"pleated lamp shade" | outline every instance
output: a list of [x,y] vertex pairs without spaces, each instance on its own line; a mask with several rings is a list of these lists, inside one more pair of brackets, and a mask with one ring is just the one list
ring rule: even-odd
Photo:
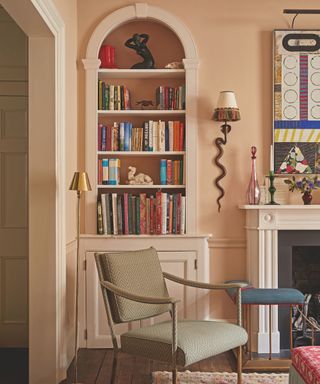
[[71,183],[69,189],[70,190],[72,190],[80,192],[90,191],[92,190],[91,187],[90,183],[89,178],[86,172],[75,172]]
[[217,106],[214,112],[213,119],[213,120],[218,121],[236,121],[240,120],[240,114],[235,95],[236,94],[232,91],[222,91],[219,95]]

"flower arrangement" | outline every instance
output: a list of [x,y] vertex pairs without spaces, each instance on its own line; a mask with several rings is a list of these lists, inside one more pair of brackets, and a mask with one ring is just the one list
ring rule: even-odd
[[292,191],[297,190],[304,194],[305,193],[311,193],[312,190],[320,188],[320,179],[318,179],[318,176],[310,177],[302,177],[304,178],[297,180],[294,176],[290,179],[288,179],[284,180],[285,183],[289,185],[289,191],[294,192]]

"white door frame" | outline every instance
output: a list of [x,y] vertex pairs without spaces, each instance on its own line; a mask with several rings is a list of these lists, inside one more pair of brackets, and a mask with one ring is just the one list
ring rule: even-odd
[[[42,254],[43,258],[51,258],[50,263],[53,269],[40,271],[29,261],[29,328],[31,332],[32,322],[41,324],[41,303],[51,302],[50,312],[52,315],[47,323],[42,322],[43,328],[39,329],[37,335],[34,329],[29,335],[29,384],[56,384],[65,378],[67,365],[66,352],[65,322],[66,316],[66,268],[65,203],[66,186],[65,179],[65,28],[63,20],[59,14],[52,0],[0,0],[5,9],[16,21],[29,38],[30,46],[36,47],[46,43],[46,38],[49,44],[54,38],[54,56],[52,56],[52,68],[54,68],[54,83],[52,89],[53,102],[51,107],[54,120],[52,127],[54,131],[54,171],[55,175],[54,192],[51,203],[54,219],[54,234],[50,234],[52,240],[48,254]],[[39,31],[50,29],[51,35],[50,37],[47,30],[43,35],[35,32],[35,28],[30,19],[35,15],[41,25]],[[39,285],[46,281],[46,275],[54,278],[42,292]],[[33,239],[38,228],[29,228],[29,241]],[[36,276],[37,284],[36,290],[30,283],[31,278]],[[42,367],[37,363],[40,355]],[[46,91],[44,83],[42,92]],[[42,226],[41,221],[36,226]],[[29,55],[33,54],[29,48]],[[29,61],[33,59],[29,57]]]

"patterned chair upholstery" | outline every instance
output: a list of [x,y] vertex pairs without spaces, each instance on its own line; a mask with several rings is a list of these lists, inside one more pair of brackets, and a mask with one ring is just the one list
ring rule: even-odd
[[[114,330],[114,324],[123,323],[150,318],[167,312],[171,312],[172,320],[137,329],[133,329],[121,335],[121,348],[124,352],[166,362],[172,363],[172,382],[176,384],[177,365],[184,367],[199,361],[234,348],[238,348],[238,383],[241,383],[241,377],[242,355],[241,346],[247,342],[247,333],[241,326],[241,283],[235,283],[215,285],[190,281],[162,272],[157,253],[154,247],[144,250],[110,253],[96,253],[95,258],[101,287],[114,347],[114,356],[112,378],[112,383],[115,382],[118,346]],[[237,289],[238,305],[238,325],[220,322],[208,321],[177,320],[177,308],[178,300],[169,296],[165,279],[169,279],[177,283],[204,289],[220,289],[233,288]]]

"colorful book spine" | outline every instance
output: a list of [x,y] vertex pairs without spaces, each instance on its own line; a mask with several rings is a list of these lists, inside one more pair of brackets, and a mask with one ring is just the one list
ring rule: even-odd
[[158,191],[157,193],[156,191],[156,229],[155,233],[159,236],[162,232],[162,205],[161,207],[162,201],[162,192]]
[[167,160],[165,159],[160,159],[160,184],[162,185],[166,185],[167,181]]
[[114,85],[110,85],[109,88],[109,110],[114,110],[115,108],[115,92]]
[[102,147],[101,140],[102,142],[102,126],[103,126],[102,124],[98,124],[98,151],[99,151],[103,150],[101,149]]
[[163,234],[163,235],[167,234],[167,193],[161,193],[161,234]]
[[154,150],[153,147],[153,122],[151,119],[149,122],[149,126],[148,143],[148,149],[149,151],[153,151]]
[[107,185],[109,181],[109,159],[102,159],[102,183],[103,185]]
[[101,151],[106,151],[107,133],[107,127],[103,125],[101,127]]
[[136,234],[136,196],[132,196],[132,234]]
[[129,235],[133,234],[133,217],[132,200],[132,195],[130,194],[128,194],[128,221]]
[[124,233],[125,235],[129,235],[129,217],[128,210],[129,212],[128,201],[128,193],[125,192],[123,195],[123,209],[124,227]]
[[124,122],[124,151],[130,151],[130,147],[131,147],[130,143],[131,135],[130,129],[131,127],[129,122]]
[[105,195],[103,194],[100,195],[101,201],[102,212],[103,222],[103,233],[106,234],[107,234],[107,215],[106,204]]
[[116,235],[118,234],[118,225],[117,202],[117,195],[116,193],[112,193],[112,205],[113,223],[113,234]]
[[155,232],[155,210],[154,197],[152,194],[150,197],[150,234],[154,234]]
[[98,109],[101,110],[103,109],[102,102],[102,81],[100,80],[98,80]]
[[146,231],[146,195],[145,193],[141,193],[140,196],[140,234],[144,234],[148,233]]
[[97,233],[101,235],[104,234],[103,222],[102,209],[101,202],[99,199],[97,202]]
[[106,233],[109,235],[113,233],[113,229],[112,210],[112,206],[111,195],[108,193],[104,195],[106,207]]
[[122,86],[118,85],[116,86],[115,86],[117,90],[117,110],[121,110],[121,87]]
[[118,231],[118,235],[123,235],[123,211],[122,206],[123,208],[122,197],[124,196],[120,195],[117,195],[117,221]]
[[180,229],[180,234],[185,234],[186,232],[186,198],[187,197],[183,196],[181,198],[181,212]]
[[136,228],[135,233],[138,235],[140,235],[140,204],[140,195],[137,195],[135,200],[136,204]]
[[167,166],[166,173],[166,183],[169,185],[173,184],[172,183],[172,160],[170,159],[169,158],[166,162],[166,168]]
[[159,121],[159,151],[165,151],[165,122],[163,121]]
[[150,206],[150,198],[147,197],[146,200],[146,233],[149,234],[151,233],[151,229],[149,228],[151,228],[150,223],[151,219]]
[[143,124],[143,151],[148,151],[149,149],[149,122],[147,121],[146,120]]
[[169,221],[168,230],[169,234],[170,234],[174,233],[172,232],[173,222],[173,197],[171,194],[169,197]]

